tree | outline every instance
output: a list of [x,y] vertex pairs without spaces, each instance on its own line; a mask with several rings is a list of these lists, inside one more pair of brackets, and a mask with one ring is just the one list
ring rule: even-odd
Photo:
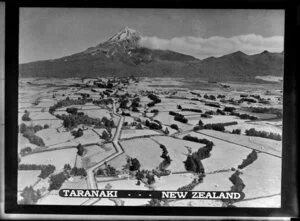
[[67,108],[66,111],[68,113],[73,114],[77,114],[78,108],[72,107],[71,108]]
[[134,108],[135,108],[139,107],[140,98],[136,98],[132,100],[132,102],[131,106]]
[[186,161],[184,161],[184,164],[187,171],[195,171],[195,165],[193,160],[192,159],[191,155],[188,155]]
[[22,156],[31,152],[32,152],[32,148],[30,147],[24,147],[26,148],[22,148],[20,151],[20,153]]
[[22,135],[25,137],[29,139],[30,143],[34,144],[38,146],[43,147],[45,146],[45,144],[42,139],[42,138],[35,135],[33,131],[27,131]]
[[69,118],[65,118],[63,122],[63,126],[66,128],[69,128],[71,126],[71,122]]
[[105,175],[105,173],[104,169],[100,168],[96,171],[96,175]]
[[43,129],[43,127],[39,125],[35,125],[33,128],[33,129],[35,133]]
[[44,129],[48,129],[49,127],[48,123],[47,125],[46,123],[44,126]]
[[27,128],[27,126],[23,123],[22,123],[19,128],[19,132],[23,134],[26,130]]
[[108,128],[109,122],[109,121],[107,117],[103,117],[101,120],[106,128],[107,126]]
[[50,164],[49,165],[43,166],[42,165],[41,172],[41,173],[38,177],[42,178],[43,179],[44,179],[54,172],[55,170],[55,166],[54,166]]
[[103,130],[101,137],[102,139],[106,140],[106,141],[110,139],[110,137],[106,130]]
[[35,204],[38,200],[39,199],[41,198],[41,194],[39,190],[35,191],[32,186],[28,186],[24,188],[21,194],[21,195],[23,198],[23,200],[19,203],[24,204]]
[[132,106],[132,111],[135,112],[139,112],[138,108],[134,106],[133,108]]
[[64,171],[71,170],[71,168],[70,164],[65,164],[64,167]]
[[148,172],[146,176],[147,180],[147,183],[150,185],[154,183],[155,181],[154,174],[152,172]]
[[139,122],[136,126],[136,129],[143,129],[142,126],[141,122],[140,124]]
[[66,174],[63,172],[62,172],[54,175],[52,175],[50,176],[50,180],[49,191],[54,190],[59,190],[63,183],[67,178]]
[[214,95],[210,95],[209,98],[209,99],[214,100],[216,100],[216,97]]
[[107,165],[105,169],[106,169],[108,177],[109,176],[116,176],[117,174],[117,170],[113,167],[109,165]]
[[72,135],[76,138],[83,136],[83,131],[80,127],[76,132],[76,130],[72,131]]
[[26,109],[27,113],[26,111],[22,117],[22,120],[25,121],[29,121],[32,119],[29,117],[29,113]]
[[135,175],[137,180],[142,180],[144,177],[144,173],[143,173],[139,170],[138,170]]
[[70,172],[70,175],[77,176],[86,176],[87,174],[85,169],[83,168],[81,168],[73,167]]
[[84,176],[84,178],[87,174],[85,169],[83,168],[79,168],[77,171],[77,175],[80,176]]
[[234,107],[224,107],[223,111],[228,112],[232,112],[237,109]]
[[147,119],[145,122],[145,126],[149,127],[150,125],[150,121]]
[[179,130],[178,125],[174,124],[173,124],[170,126],[172,129]]
[[164,132],[165,134],[169,134],[169,131],[167,127],[166,128]]
[[243,162],[237,167],[240,169],[242,169],[255,161],[258,157],[257,153],[254,149],[247,157],[247,158],[243,160]]
[[207,111],[203,114],[210,115],[214,115],[214,111],[210,110],[211,111]]
[[174,120],[177,121],[184,123],[188,123],[188,119],[187,119],[182,115],[177,114],[176,116],[175,114]]
[[80,144],[78,144],[77,147],[77,153],[79,156],[83,156],[84,152],[84,149],[82,145]]
[[216,113],[222,115],[226,115],[225,112],[220,109],[217,109]]
[[125,99],[121,101],[120,104],[120,108],[125,109],[127,108],[127,103],[130,101],[127,99]]
[[169,155],[168,156],[168,152],[166,146],[162,144],[160,144],[160,148],[162,149],[162,155],[160,157],[164,159],[162,163],[160,163],[159,168],[161,171],[165,171],[165,168],[170,165],[171,161],[171,159]]
[[198,124],[199,126],[203,126],[205,124],[201,121],[203,120],[199,120]]
[[204,173],[204,168],[202,163],[200,159],[197,154],[198,153],[193,153],[192,155],[188,155],[186,161],[184,161],[184,164],[187,171],[191,171],[197,173]]
[[246,185],[244,184],[242,179],[239,177],[240,173],[239,171],[236,171],[229,179],[233,184],[232,188],[231,186],[231,191],[242,192]]
[[134,171],[139,170],[140,166],[141,166],[140,163],[137,158],[130,158],[130,162],[131,160],[129,168],[130,171]]
[[232,129],[232,134],[241,134],[241,129],[234,129],[233,131]]

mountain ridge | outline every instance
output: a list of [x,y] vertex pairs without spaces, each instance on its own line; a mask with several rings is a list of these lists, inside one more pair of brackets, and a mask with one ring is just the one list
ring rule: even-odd
[[125,76],[130,75],[154,77],[188,77],[215,78],[220,81],[229,80],[252,81],[257,81],[256,76],[263,76],[268,75],[279,76],[283,76],[283,68],[284,52],[278,53],[274,53],[266,51],[252,55],[248,55],[243,52],[239,51],[219,57],[211,57],[201,60],[189,55],[169,50],[158,50],[142,47],[140,45],[141,34],[133,29],[125,27],[108,39],[108,40],[93,47],[90,47],[81,52],[55,59],[42,60],[21,64],[19,66],[19,73],[20,77],[84,77]]

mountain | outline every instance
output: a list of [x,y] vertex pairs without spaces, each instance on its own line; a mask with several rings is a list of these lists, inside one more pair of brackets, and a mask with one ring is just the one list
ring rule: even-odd
[[238,51],[231,54],[225,55],[221,57],[215,58],[210,58],[202,60],[200,67],[200,70],[208,75],[217,79],[230,80],[245,80],[250,81],[255,80],[255,76],[264,76],[268,75],[279,76],[283,76],[283,67],[284,57],[283,53],[273,53],[266,51],[264,51],[261,53],[253,55],[248,55],[240,51]]
[[268,75],[283,76],[283,53],[271,53],[267,51],[254,55],[248,55],[240,51],[217,58],[213,57],[201,60],[189,55],[167,50],[155,50],[139,46],[141,34],[133,29],[126,27],[104,42],[89,48],[84,51],[57,59],[38,61],[19,65],[19,71],[20,77],[77,77],[128,76],[132,74],[136,76],[161,77],[199,77],[209,79],[213,78],[217,80],[246,80],[250,81],[254,80],[257,75],[261,76]]

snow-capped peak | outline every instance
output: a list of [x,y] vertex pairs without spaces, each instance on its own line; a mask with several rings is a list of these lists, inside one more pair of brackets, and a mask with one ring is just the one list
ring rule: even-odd
[[117,41],[118,42],[126,40],[133,40],[135,41],[139,39],[140,37],[140,33],[133,29],[126,27],[125,27],[109,39],[108,41],[115,41],[113,42]]
[[99,53],[104,53],[106,57],[109,57],[113,55],[117,52],[123,52],[129,49],[139,47],[139,42],[141,38],[141,37],[140,33],[134,30],[127,27],[125,27],[118,32],[106,41],[97,45],[98,46],[88,48],[85,52],[86,53],[90,53],[93,55],[95,55]]

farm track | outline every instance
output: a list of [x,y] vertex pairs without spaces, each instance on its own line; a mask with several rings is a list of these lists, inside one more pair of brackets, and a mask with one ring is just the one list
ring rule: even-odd
[[[102,160],[92,167],[88,169],[87,170],[87,176],[88,188],[93,189],[97,189],[97,182],[95,176],[95,170],[99,167],[103,165],[107,162],[115,158],[124,153],[124,150],[120,144],[119,141],[120,136],[124,120],[124,116],[122,116],[116,113],[115,105],[115,101],[113,104],[113,113],[119,117],[120,117],[119,123],[117,127],[116,131],[113,138],[112,143],[116,151],[116,152]],[[100,201],[100,199],[90,198],[90,199],[86,201],[81,205],[92,205]]]
[[117,178],[113,178],[108,180],[100,181],[102,180],[98,181],[97,178],[98,177],[95,178],[97,183],[110,182],[116,181],[123,180],[127,179],[127,177]]
[[175,137],[191,132],[193,132],[193,129],[189,129],[191,130],[180,131],[175,133],[170,136]]
[[254,200],[259,199],[263,199],[272,197],[277,196],[281,196],[281,193],[276,193],[278,194],[273,194],[265,196],[254,197],[250,198],[244,199],[241,201],[240,201],[233,203],[233,204],[241,202]]
[[[73,145],[69,146],[65,146],[59,147],[39,150],[35,150],[27,154],[23,155],[23,157],[26,156],[38,153],[53,151],[59,150],[66,149],[76,148],[78,146],[76,145]],[[95,145],[100,147],[102,146],[98,143],[91,143],[87,144],[83,144],[82,147],[94,146]],[[71,141],[70,139],[69,141],[61,142],[63,143]],[[53,144],[53,145],[50,146],[56,145],[58,144]],[[61,143],[57,143],[59,144]]]
[[153,134],[151,135],[144,135],[132,137],[126,138],[121,138],[120,141],[124,141],[136,139],[149,138],[157,136],[168,136],[164,134]]

